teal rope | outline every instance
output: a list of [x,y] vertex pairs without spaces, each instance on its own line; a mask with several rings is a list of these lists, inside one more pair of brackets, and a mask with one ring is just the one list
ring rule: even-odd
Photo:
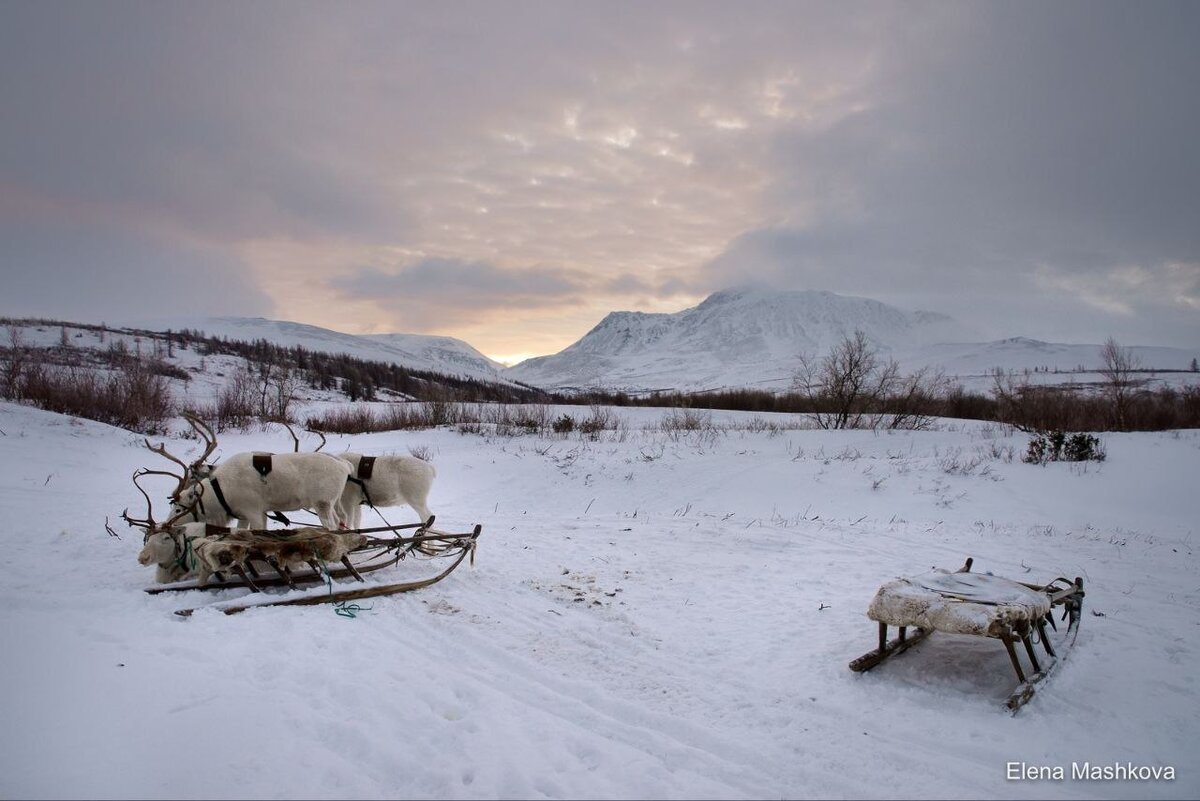
[[[197,559],[192,544],[191,538],[184,536],[184,543],[183,548],[177,560],[177,566],[186,572],[190,572],[195,570],[197,566]],[[189,568],[188,561],[189,555],[191,564]]]
[[[338,616],[351,619],[355,619],[358,613],[364,611],[370,611],[374,606],[363,607],[356,603],[351,603],[344,601],[333,604],[334,611]],[[317,556],[316,558],[320,563],[326,577],[327,586],[330,596],[333,596],[332,583],[332,578],[324,560]]]

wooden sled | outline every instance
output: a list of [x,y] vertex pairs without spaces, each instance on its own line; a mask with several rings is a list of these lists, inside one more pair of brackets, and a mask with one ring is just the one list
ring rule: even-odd
[[[883,584],[872,601],[866,615],[879,624],[879,647],[850,662],[850,670],[864,672],[926,639],[934,631],[996,638],[1003,641],[1019,683],[1005,703],[1014,714],[1031,698],[1038,687],[1066,657],[1067,651],[1056,653],[1045,628],[1048,624],[1058,630],[1052,615],[1055,606],[1063,608],[1063,619],[1069,619],[1065,643],[1067,650],[1073,645],[1078,632],[1084,594],[1082,577],[1073,581],[1060,577],[1044,585],[1028,584],[990,575],[969,573],[973,560],[969,558],[959,572],[936,571]],[[1032,669],[1027,674],[1018,656],[1016,644],[1022,644]],[[888,625],[898,628],[898,638],[888,641]],[[1045,653],[1040,659],[1035,649],[1035,640],[1043,646]]]
[[[300,591],[281,597],[264,593],[253,600],[239,599],[175,611],[186,618],[201,608],[215,608],[229,615],[257,607],[333,603],[340,609],[349,601],[416,590],[441,581],[469,557],[473,564],[476,542],[483,529],[478,524],[468,533],[451,533],[433,529],[434,517],[423,523],[339,531],[317,528],[253,530],[208,526],[203,537],[176,543],[180,565],[195,564],[197,551],[211,558],[214,550],[227,560],[227,569],[215,572],[205,580],[189,580],[147,587],[148,594],[186,591],[246,588],[256,595],[266,587],[287,587],[293,591],[305,586],[319,585],[318,591]],[[335,590],[334,580],[349,578],[365,584],[364,574],[395,565],[409,557],[448,558],[449,565],[433,577],[400,583],[367,586],[348,590]],[[342,567],[333,567],[323,558],[339,554]],[[256,561],[269,568],[270,574],[262,573],[253,566]],[[417,529],[413,536],[400,536],[399,531]],[[307,567],[292,570],[299,563]]]

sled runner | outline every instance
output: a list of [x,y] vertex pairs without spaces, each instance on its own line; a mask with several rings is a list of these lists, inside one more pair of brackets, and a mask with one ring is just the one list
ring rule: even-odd
[[[207,526],[191,537],[179,529],[172,535],[180,566],[201,572],[201,578],[147,587],[148,594],[200,590],[250,589],[251,596],[209,605],[178,610],[176,614],[187,617],[200,608],[216,608],[229,615],[261,606],[303,605],[326,603],[341,605],[354,600],[400,593],[427,587],[445,578],[468,557],[473,561],[476,542],[482,531],[480,524],[468,533],[451,533],[432,529],[433,517],[424,523],[349,530],[310,528],[255,530]],[[367,585],[354,589],[335,589],[335,580],[348,578],[366,584],[363,574],[393,566],[406,559],[414,561],[445,560],[450,563],[439,573],[427,578],[399,583]],[[261,592],[265,587],[286,587],[293,591],[281,597]],[[417,529],[411,537],[399,535],[405,530]],[[314,585],[319,589],[305,592],[299,588]],[[270,569],[260,573],[254,562]]]
[[[1073,581],[1060,577],[1044,585],[1029,584],[986,574],[970,574],[973,559],[967,559],[965,565],[956,573],[938,569],[919,576],[897,579],[881,586],[868,608],[867,616],[879,624],[879,647],[850,662],[849,669],[861,673],[923,641],[934,631],[989,637],[1003,641],[1019,682],[1005,704],[1014,713],[1032,697],[1036,689],[1066,657],[1065,648],[1060,656],[1047,635],[1046,624],[1057,629],[1052,613],[1055,607],[1062,607],[1064,619],[1069,620],[1064,648],[1073,646],[1080,621],[1084,593],[1082,577]],[[1016,645],[1022,644],[1032,670],[1027,673],[1018,656]],[[888,625],[898,628],[898,637],[888,642]],[[1040,642],[1045,652],[1040,659],[1033,645]]]

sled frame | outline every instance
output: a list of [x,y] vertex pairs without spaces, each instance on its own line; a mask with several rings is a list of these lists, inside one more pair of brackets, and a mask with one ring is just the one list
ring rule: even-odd
[[[1038,686],[1048,678],[1059,664],[1064,661],[1078,634],[1084,596],[1083,579],[1077,576],[1073,581],[1059,577],[1044,585],[1016,582],[1030,589],[1047,594],[1051,611],[1031,621],[1023,621],[991,637],[1002,640],[1019,683],[1005,702],[1005,706],[1014,714],[1032,698]],[[848,667],[855,672],[864,672],[924,641],[935,629],[903,626],[898,626],[898,637],[888,641],[888,623],[878,622],[879,647],[851,661]],[[1063,619],[1069,620],[1063,653],[1057,654],[1046,632],[1047,624],[1057,629],[1052,615],[1056,607],[1062,607]],[[1018,655],[1017,644],[1022,645],[1031,668],[1027,674]],[[1044,657],[1039,659],[1033,640],[1035,635],[1045,651]],[[969,557],[958,573],[969,572],[974,561]],[[913,634],[908,632],[908,628],[914,628]]]
[[[231,569],[236,578],[218,573],[204,583],[193,580],[149,587],[144,590],[149,594],[203,590],[250,589],[253,597],[267,587],[285,587],[295,591],[303,585],[327,585],[327,592],[278,597],[265,595],[248,602],[244,596],[235,602],[221,602],[205,606],[177,610],[175,614],[186,617],[203,608],[220,609],[226,616],[258,607],[327,603],[342,604],[357,599],[390,595],[424,588],[444,579],[469,557],[473,565],[477,541],[483,530],[477,523],[471,532],[453,533],[433,529],[434,516],[426,521],[421,523],[356,529],[349,532],[366,536],[366,541],[342,559],[342,567],[327,566],[310,559],[307,570],[294,571],[267,555],[253,550],[242,565],[234,565]],[[334,580],[350,578],[365,584],[364,574],[396,565],[410,556],[449,559],[451,563],[438,574],[426,579],[335,591]],[[289,529],[251,530],[209,526],[210,534],[218,536],[234,533],[276,542],[296,533]],[[254,560],[268,564],[275,575],[262,575],[253,566]],[[417,530],[413,536],[399,536],[398,531]],[[389,532],[391,537],[367,536]]]

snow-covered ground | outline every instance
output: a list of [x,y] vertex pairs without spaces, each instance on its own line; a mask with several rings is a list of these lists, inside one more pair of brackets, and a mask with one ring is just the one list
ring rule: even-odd
[[[490,437],[440,430],[331,437],[325,450],[431,454],[439,474],[429,502],[445,530],[484,526],[475,564],[420,592],[365,601],[370,610],[348,620],[326,606],[260,609],[230,618],[207,609],[186,620],[171,613],[204,598],[144,594],[153,572],[135,562],[142,538],[121,523],[119,540],[106,535],[103,522],[145,509],[129,475],[156,460],[130,432],[0,402],[0,509],[6,576],[1,588],[0,798],[626,798],[923,797],[1195,798],[1200,792],[1195,742],[1200,734],[1200,574],[1195,527],[1200,517],[1200,431],[1104,435],[1105,463],[1033,465],[1020,462],[1028,437],[993,425],[945,420],[935,431],[880,434],[766,427],[795,418],[714,413],[713,423],[739,422],[743,428],[677,434],[656,429],[664,410],[617,410],[627,427],[600,440]],[[1067,662],[1016,717],[1000,706],[1016,680],[998,641],[941,635],[863,675],[850,672],[846,663],[875,646],[876,628],[863,614],[880,583],[937,566],[955,569],[970,555],[977,570],[1029,581],[1083,575],[1088,586],[1082,630]],[[1072,781],[1071,764],[1174,767],[1172,782]],[[286,431],[223,433],[219,453],[292,447]],[[1063,781],[1007,780],[1012,762],[1067,770]],[[406,563],[368,578],[383,582],[430,575],[436,565]],[[416,519],[405,507],[383,511],[393,524]],[[195,441],[171,438],[172,452],[195,453]]]

